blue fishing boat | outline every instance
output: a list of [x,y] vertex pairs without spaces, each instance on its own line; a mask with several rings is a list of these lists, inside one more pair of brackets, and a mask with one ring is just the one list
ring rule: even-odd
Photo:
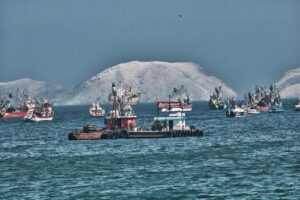
[[284,112],[284,107],[283,109],[281,98],[279,93],[280,91],[281,90],[274,85],[271,85],[270,89],[271,95],[271,105],[268,111],[270,113],[280,113]]
[[268,111],[270,113],[280,113],[284,112],[284,108],[282,106],[282,104],[278,106],[271,106]]

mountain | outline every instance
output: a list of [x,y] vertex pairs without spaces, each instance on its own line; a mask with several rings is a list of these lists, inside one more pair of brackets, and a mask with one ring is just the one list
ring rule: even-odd
[[45,97],[50,99],[54,99],[58,97],[63,95],[66,91],[60,86],[55,85],[51,85],[45,82],[41,81],[34,80],[27,78],[17,80],[8,82],[0,82],[0,96],[5,95],[10,91],[14,93],[16,92],[18,87],[21,91],[25,91],[26,94],[33,97]]
[[300,97],[300,68],[295,68],[297,69],[294,69],[287,71],[284,75],[276,84],[277,86],[281,88],[281,96],[284,98],[291,98]]
[[182,85],[190,91],[192,100],[208,100],[210,95],[214,91],[214,87],[222,85],[224,93],[224,97],[237,96],[237,95],[233,90],[220,80],[213,76],[207,75],[199,65],[192,63],[185,62],[181,63],[173,63],[153,61],[154,62],[145,62],[134,61],[126,63],[122,63],[107,69],[89,79],[82,84],[74,88],[72,93],[70,94],[69,98],[65,99],[64,103],[69,105],[84,104],[89,104],[98,97],[101,97],[103,101],[107,101],[107,97],[111,90],[111,86],[112,82],[122,83],[122,85],[129,85],[134,90],[142,93],[141,102],[154,102],[156,96],[160,100],[167,100],[169,95],[175,87],[177,88],[182,87]]

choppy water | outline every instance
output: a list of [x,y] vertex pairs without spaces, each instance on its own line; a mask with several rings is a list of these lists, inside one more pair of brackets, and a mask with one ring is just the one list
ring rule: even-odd
[[[55,107],[55,121],[42,123],[26,123],[18,119],[7,120],[0,118],[0,199],[42,199],[46,198],[55,199],[78,199],[82,198],[95,199],[195,199],[199,198],[210,199],[300,199],[300,113],[295,112],[291,109],[295,101],[288,101],[283,103],[287,112],[280,114],[271,114],[265,113],[243,118],[226,118],[224,111],[208,111],[207,102],[199,102],[194,104],[194,110],[188,114],[189,118],[188,123],[204,130],[205,136],[201,138],[134,139],[130,140],[123,139],[96,141],[71,141],[67,139],[68,132],[87,123],[94,123],[103,127],[102,120],[88,118],[87,107]],[[155,115],[154,104],[142,104],[137,106],[136,111],[138,115],[147,114]]]

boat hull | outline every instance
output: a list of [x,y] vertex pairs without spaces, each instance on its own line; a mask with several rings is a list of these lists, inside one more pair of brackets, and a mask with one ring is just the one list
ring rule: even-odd
[[183,112],[192,111],[192,107],[187,107],[185,108],[172,108],[170,109],[164,108],[160,111],[165,112]]
[[243,110],[244,111],[236,111],[233,109],[229,109],[227,110],[226,111],[226,116],[229,117],[243,117],[247,115],[247,112]]
[[90,117],[104,117],[106,115],[104,114],[96,114],[92,113],[92,115],[90,112]]
[[48,121],[52,121],[53,120],[53,116],[49,117],[38,117],[26,118],[25,116],[24,120],[27,122],[37,122]]
[[185,130],[163,131],[129,131],[126,129],[117,129],[115,130],[101,130],[93,132],[73,132],[68,135],[68,139],[71,140],[90,140],[111,139],[118,139],[122,138],[127,139],[133,139],[152,138],[159,138],[180,137],[199,137],[203,136],[203,131],[197,129],[193,130]]
[[[2,114],[2,118],[22,118],[26,116],[27,112],[25,111],[17,111],[19,112],[5,113],[4,114],[3,116]],[[1,119],[1,115],[0,117]]]
[[284,108],[280,107],[272,107],[267,111],[270,113],[280,113],[284,112]]
[[102,132],[97,132],[87,133],[81,132],[83,133],[71,133],[68,135],[68,139],[71,140],[97,140],[101,139]]
[[260,112],[267,112],[269,110],[269,106],[256,106],[256,109]]
[[226,116],[229,117],[236,117],[236,113],[232,111],[228,111],[227,109],[226,114]]
[[260,112],[258,110],[254,109],[249,109],[247,112],[250,114],[259,114]]

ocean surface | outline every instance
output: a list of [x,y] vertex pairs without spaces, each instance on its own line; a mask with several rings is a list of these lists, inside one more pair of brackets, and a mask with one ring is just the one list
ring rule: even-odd
[[[209,111],[207,102],[196,102],[193,107],[193,111],[189,113],[187,123],[196,126],[204,131],[204,137],[198,138],[133,139],[102,140],[92,141],[69,141],[67,137],[69,132],[88,123],[103,126],[103,119],[92,118],[88,117],[88,106],[76,106],[54,107],[55,119],[51,122],[32,123],[25,122],[21,119],[0,119],[0,199],[202,199],[300,199],[300,112],[293,111],[293,105],[297,102],[290,100],[284,102],[285,112],[280,114],[263,113],[242,118],[226,118],[224,111]],[[139,104],[135,109],[138,116],[147,115],[152,116],[156,115],[155,104]],[[141,119],[139,125],[148,123],[147,118]]]

